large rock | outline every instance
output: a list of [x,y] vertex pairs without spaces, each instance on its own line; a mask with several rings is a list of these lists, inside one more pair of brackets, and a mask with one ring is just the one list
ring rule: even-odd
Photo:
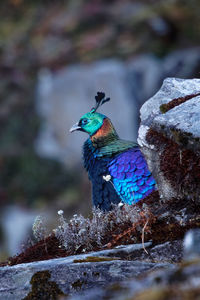
[[166,200],[174,197],[188,200],[192,200],[199,204],[200,200],[199,196],[200,192],[200,117],[200,79],[188,79],[188,80],[173,78],[167,78],[164,82],[161,88],[156,95],[149,99],[142,107],[140,111],[141,115],[141,123],[139,131],[138,141],[148,161],[150,169],[156,179],[161,196]]
[[[143,275],[151,271],[161,269],[174,269],[174,264],[166,262],[154,262],[149,259],[149,261],[137,260],[138,251],[144,252],[141,244],[139,245],[134,245],[111,250],[107,250],[85,254],[50,260],[17,265],[10,267],[4,267],[0,268],[0,299],[14,300],[29,299],[48,299],[54,299],[51,295],[66,295],[88,290],[94,288],[105,287],[109,285],[107,284],[120,282]],[[130,260],[131,255],[137,259]],[[153,254],[160,251],[155,249]],[[147,247],[151,244],[144,244]]]
[[0,299],[16,300],[27,299],[60,299],[82,300],[105,299],[132,299],[133,297],[143,295],[143,299],[148,300],[152,294],[152,299],[161,299],[160,295],[168,295],[167,299],[171,299],[176,295],[180,295],[181,300],[183,294],[198,293],[200,281],[199,240],[194,236],[199,235],[199,231],[193,230],[186,235],[184,242],[184,256],[188,258],[188,253],[191,260],[185,262],[181,265],[174,264],[173,262],[180,262],[182,250],[182,241],[169,242],[155,246],[150,243],[144,245],[149,252],[149,256],[144,252],[143,245],[139,244],[118,247],[113,249],[56,259],[0,268]]
[[[71,300],[91,300],[95,299],[102,300],[106,299],[115,300],[121,300],[132,299],[136,300],[163,299],[199,299],[200,291],[200,229],[193,229],[188,232],[185,237],[183,242],[184,248],[183,252],[184,252],[185,261],[178,265],[174,265],[174,267],[161,270],[154,270],[153,272],[149,272],[143,275],[128,281],[126,280],[116,284],[111,284],[104,288],[97,288],[74,295],[69,298]],[[170,248],[166,247],[166,252],[164,249],[164,245],[160,248],[161,254],[168,256],[167,252]]]
[[189,261],[179,266],[175,266],[173,269],[163,270],[159,270],[146,274],[139,278],[135,278],[134,280],[124,281],[117,284],[111,284],[107,287],[103,289],[101,288],[95,289],[82,293],[78,295],[74,295],[66,299],[73,300],[91,300],[95,299],[102,300],[106,299],[113,300],[123,300],[132,299],[136,300],[163,299],[199,299],[200,291],[200,261],[199,259],[195,261]]

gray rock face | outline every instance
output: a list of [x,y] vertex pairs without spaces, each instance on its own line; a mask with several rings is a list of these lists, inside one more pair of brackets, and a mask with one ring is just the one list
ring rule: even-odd
[[200,229],[196,228],[197,229],[192,229],[187,232],[185,236],[183,246],[184,244],[184,255],[185,259],[198,259],[200,256]]
[[165,199],[169,199],[173,197],[177,197],[189,199],[192,198],[199,203],[200,180],[199,175],[199,152],[200,146],[199,142],[200,134],[199,126],[200,114],[200,99],[199,95],[200,91],[200,79],[183,79],[169,78],[164,81],[162,86],[156,95],[149,99],[142,107],[140,111],[141,115],[141,123],[139,131],[138,143],[141,145],[143,151],[147,158],[151,170],[157,181],[161,196]]
[[[104,287],[113,282],[119,282],[143,275],[150,271],[164,268],[167,269],[173,269],[174,265],[166,262],[160,263],[148,262],[136,260],[128,260],[127,254],[128,255],[142,249],[142,245],[134,245],[130,246],[124,246],[119,249],[95,252],[89,254],[72,256],[64,258],[18,265],[11,267],[6,267],[0,268],[0,299],[18,300],[25,297],[35,289],[45,293],[45,288],[52,289],[52,285],[57,286],[65,295],[87,290],[93,288]],[[126,260],[121,258],[121,254],[122,252],[126,253]],[[43,279],[38,276],[43,276]],[[148,244],[145,245],[147,248]]]
[[[162,85],[160,89],[154,96],[144,103],[140,110],[141,125],[151,125],[158,122],[156,122],[157,118],[165,116],[165,120],[167,120],[169,115],[173,112],[175,108],[171,110],[170,110],[163,115],[160,110],[160,105],[168,103],[174,99],[182,97],[200,92],[200,79],[186,79],[172,78],[168,78],[164,80]],[[182,107],[181,104],[180,107]]]
[[0,299],[16,300],[27,299],[51,299],[52,295],[56,296],[62,296],[62,299],[78,300],[109,299],[121,300],[130,299],[138,294],[143,293],[150,295],[157,290],[165,294],[166,289],[173,299],[173,287],[177,293],[185,293],[199,287],[200,281],[200,267],[199,256],[196,257],[195,263],[189,261],[181,266],[169,262],[175,260],[180,261],[181,257],[178,257],[182,250],[182,241],[174,241],[152,247],[150,242],[145,244],[146,249],[148,249],[150,256],[145,253],[141,244],[137,244],[125,246],[121,246],[114,249],[56,259],[13,266],[0,268]]
[[155,271],[143,276],[144,277],[122,282],[117,285],[111,285],[106,288],[102,289],[94,289],[78,295],[74,295],[68,298],[71,300],[91,300],[95,299],[102,300],[106,299],[113,300],[140,299],[148,300],[149,299],[184,299],[186,296],[186,299],[191,299],[192,295],[196,295],[199,296],[200,288],[199,290],[200,282],[200,261],[193,262],[188,262],[182,266],[176,266],[172,269]]

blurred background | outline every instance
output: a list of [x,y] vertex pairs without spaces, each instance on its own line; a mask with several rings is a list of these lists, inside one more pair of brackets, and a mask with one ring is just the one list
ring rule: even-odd
[[56,225],[57,211],[62,209],[67,219],[75,213],[87,215],[91,210],[91,198],[89,181],[81,163],[81,147],[87,136],[82,132],[69,133],[70,127],[79,120],[80,116],[90,110],[94,104],[94,97],[97,91],[104,91],[111,101],[101,108],[102,112],[111,118],[120,136],[126,139],[136,140],[139,121],[139,110],[143,102],[153,95],[160,87],[164,78],[169,77],[191,78],[200,76],[200,0],[157,0],[90,0],[42,0],[1,0],[0,7],[0,261],[20,251],[21,244],[26,240],[31,231],[32,223],[37,215],[45,215],[50,228]]

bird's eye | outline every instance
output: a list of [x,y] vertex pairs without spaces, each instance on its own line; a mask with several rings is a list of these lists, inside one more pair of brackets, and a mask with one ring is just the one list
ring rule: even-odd
[[88,122],[88,120],[86,119],[82,119],[81,122],[82,125],[86,125]]

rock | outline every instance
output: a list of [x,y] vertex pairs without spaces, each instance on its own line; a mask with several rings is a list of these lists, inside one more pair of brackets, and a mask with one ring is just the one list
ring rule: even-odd
[[199,145],[200,132],[199,128],[200,110],[200,79],[186,79],[169,78],[164,81],[160,90],[142,106],[140,111],[141,115],[141,123],[139,131],[138,143],[140,144],[149,164],[150,169],[156,179],[161,197],[165,200],[173,198],[185,199],[189,201],[193,200],[198,206],[200,202],[199,194],[200,190],[200,170]]
[[184,240],[184,255],[185,259],[195,259],[200,258],[200,229],[190,229],[186,234]]
[[[93,288],[104,287],[113,282],[114,283],[121,282],[131,278],[136,278],[141,275],[144,275],[148,272],[160,269],[173,269],[174,265],[167,262],[158,262],[135,260],[129,260],[129,255],[134,254],[134,251],[143,251],[141,243],[140,245],[126,246],[113,250],[107,250],[85,254],[50,260],[17,265],[10,267],[4,267],[0,268],[0,299],[18,300],[19,299],[32,299],[31,296],[36,295],[37,297],[39,289],[41,295],[51,291],[57,295],[62,295],[62,293],[66,295],[75,293]],[[125,258],[121,258],[121,252],[126,253]],[[146,248],[149,244],[145,244]],[[114,257],[108,255],[114,255]]]
[[0,268],[0,299],[16,300],[21,299],[41,299],[61,297],[72,300],[92,300],[96,298],[100,300],[107,299],[123,300],[135,297],[142,295],[144,299],[157,299],[156,295],[169,295],[170,300],[177,294],[181,297],[185,292],[187,296],[189,293],[198,292],[200,281],[200,260],[186,261],[179,265],[167,262],[176,253],[175,248],[181,253],[181,241],[172,243],[170,242],[152,247],[150,242],[145,245],[151,255],[146,257],[142,244],[138,244],[118,247],[116,249],[106,250],[62,258],[17,265],[16,266]]
[[101,288],[90,290],[80,294],[71,296],[67,299],[74,300],[91,300],[96,299],[101,300],[106,299],[115,300],[119,300],[134,299],[138,300],[143,299],[143,300],[156,299],[197,299],[200,293],[200,260],[193,262],[186,262],[179,266],[178,265],[171,269],[167,269],[150,272],[139,278],[134,278],[134,280],[124,281],[117,284],[110,284],[105,288]]

